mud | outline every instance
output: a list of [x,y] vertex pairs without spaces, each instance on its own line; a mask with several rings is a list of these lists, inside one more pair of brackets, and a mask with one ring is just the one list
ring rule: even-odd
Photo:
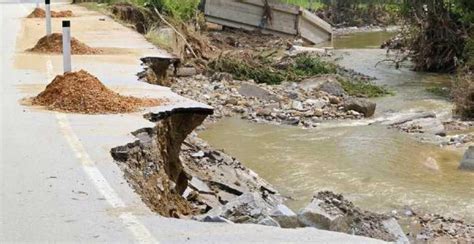
[[143,8],[139,8],[128,3],[119,3],[111,6],[112,14],[122,21],[131,24],[137,32],[141,34],[145,34],[151,29],[153,25],[155,25],[159,22],[157,18],[147,9]]
[[[54,33],[53,34],[45,36],[38,40],[35,46],[27,51],[39,53],[54,53],[58,54],[62,53],[63,44],[62,41],[62,33]],[[71,37],[71,53],[77,55],[87,55],[98,54],[102,53],[102,50],[90,47],[76,39],[77,38]]]
[[[73,12],[69,10],[64,10],[66,11],[51,11],[51,17],[54,18],[58,18],[71,17],[73,16]],[[26,17],[29,18],[45,18],[46,16],[46,11],[40,8],[36,8]]]
[[205,119],[208,114],[212,113],[212,110],[204,109],[194,111],[183,109],[159,114],[154,116],[150,115],[149,120],[156,122],[155,128],[144,128],[133,133],[138,139],[132,143],[114,148],[110,151],[113,157],[125,173],[125,177],[134,189],[141,197],[150,209],[164,216],[177,218],[192,214],[194,210],[191,205],[182,195],[185,190],[188,186],[188,176],[184,171],[179,155],[181,145],[187,135]]
[[135,112],[144,107],[157,106],[162,104],[166,101],[157,99],[148,99],[124,96],[114,92],[101,83],[97,78],[82,70],[77,72],[70,72],[56,76],[52,82],[38,95],[32,99],[32,105],[46,106],[48,109],[68,112],[92,114],[117,113]]

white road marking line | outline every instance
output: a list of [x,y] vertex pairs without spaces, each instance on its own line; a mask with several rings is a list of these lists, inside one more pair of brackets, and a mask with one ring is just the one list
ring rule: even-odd
[[[55,112],[58,124],[63,135],[76,156],[80,161],[83,169],[97,189],[104,197],[113,208],[125,208],[126,205],[113,189],[102,174],[85,150],[84,147],[70,125],[67,115],[63,113]],[[140,223],[138,219],[130,212],[123,212],[119,217],[136,238],[139,243],[158,243],[144,225]]]
[[[86,151],[84,147],[73,130],[69,122],[67,115],[63,113],[55,112],[55,116],[61,131],[66,140],[78,159],[80,160],[82,168],[96,188],[113,208],[124,208],[127,206],[110,185],[95,164]],[[142,223],[138,219],[132,212],[124,212],[119,215],[119,217],[124,224],[134,236],[138,243],[159,243]],[[46,63],[46,73],[48,81],[53,79],[53,64],[50,56],[49,56]],[[19,3],[25,14],[27,10],[23,4]]]

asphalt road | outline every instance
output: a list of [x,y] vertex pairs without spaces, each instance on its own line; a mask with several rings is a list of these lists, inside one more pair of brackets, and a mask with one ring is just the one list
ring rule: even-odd
[[[26,54],[25,47],[30,46],[44,33],[44,21],[40,19],[27,20],[23,18],[35,7],[34,3],[0,0],[0,95],[0,132],[1,143],[0,152],[0,243],[78,242],[89,243],[128,243],[132,242],[155,243],[199,242],[214,243],[253,242],[368,243],[380,243],[375,240],[309,228],[292,230],[253,225],[213,224],[164,218],[153,213],[145,206],[123,178],[122,172],[113,161],[109,152],[111,148],[134,140],[129,132],[152,124],[142,118],[142,113],[119,115],[89,115],[65,114],[21,105],[21,99],[36,95],[57,74],[61,73],[61,57],[57,55]],[[151,54],[162,55],[162,51],[153,47],[141,36],[107,18],[105,22],[97,20],[104,17],[75,6],[53,4],[53,8],[72,9],[81,16],[72,18],[72,34],[93,46],[120,48],[119,54],[91,57],[73,57],[73,70],[86,69],[98,77],[107,85],[125,94],[167,97],[172,101],[172,105],[150,109],[155,111],[169,109],[175,106],[204,106],[177,96],[165,88],[150,85],[136,81],[135,73],[140,70],[138,57]],[[59,20],[54,20],[52,29],[59,30]],[[112,30],[103,29],[110,25]]]

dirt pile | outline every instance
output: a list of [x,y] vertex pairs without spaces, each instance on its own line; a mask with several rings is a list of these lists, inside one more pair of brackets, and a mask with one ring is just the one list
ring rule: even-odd
[[164,102],[162,100],[154,99],[145,99],[127,96],[123,96],[110,90],[105,86],[95,77],[83,70],[76,72],[69,72],[63,75],[58,75],[46,88],[46,89],[33,99],[31,104],[45,106],[53,110],[91,114],[114,113],[123,113],[136,111],[142,107],[158,106]]
[[[62,53],[62,33],[54,33],[50,35],[42,37],[33,48],[32,48],[27,51],[42,53]],[[76,39],[77,38],[71,37],[71,50],[72,54],[79,55],[85,55],[98,54],[102,52],[102,50],[90,47]]]
[[[51,11],[51,17],[56,18],[72,17],[73,16],[73,12],[69,10],[64,10],[66,11],[61,11],[55,12],[57,11]],[[46,11],[40,8],[36,8],[26,17],[29,18],[45,18],[46,16]]]

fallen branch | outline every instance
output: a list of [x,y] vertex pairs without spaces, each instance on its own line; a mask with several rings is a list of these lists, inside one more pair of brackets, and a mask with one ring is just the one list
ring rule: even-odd
[[183,35],[171,24],[160,14],[158,10],[154,7],[154,10],[160,19],[174,31],[184,42],[186,47],[187,47],[194,57],[194,58],[198,58],[198,57],[194,51],[191,46],[188,42],[184,35]]
[[403,55],[400,59],[397,54],[397,57],[393,58],[394,59],[389,58],[378,61],[375,65],[375,69],[380,63],[387,62],[393,62],[395,64],[395,68],[398,69],[401,67],[401,63],[402,63],[408,59],[410,57],[407,55]]

